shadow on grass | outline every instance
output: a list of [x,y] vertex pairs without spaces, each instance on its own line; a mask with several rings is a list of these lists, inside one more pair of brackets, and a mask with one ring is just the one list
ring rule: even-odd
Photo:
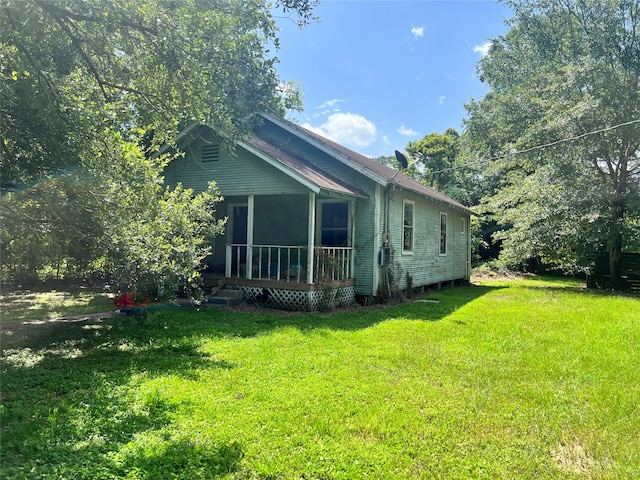
[[317,314],[304,314],[245,307],[237,309],[215,308],[179,308],[162,310],[143,317],[123,316],[99,320],[31,325],[12,331],[4,329],[2,340],[2,403],[0,407],[4,478],[189,478],[212,477],[237,470],[243,455],[242,447],[234,442],[219,445],[182,438],[173,438],[171,431],[172,413],[178,410],[183,413],[194,407],[185,403],[169,404],[157,396],[137,388],[139,379],[167,375],[189,380],[198,375],[199,370],[234,369],[234,364],[211,358],[201,350],[202,341],[208,338],[252,337],[283,328],[296,328],[302,331],[322,329],[352,331],[367,328],[391,318],[404,318],[435,322],[496,288],[492,287],[462,287],[432,292],[426,297],[438,299],[437,304],[409,300],[399,305],[349,309]]
[[[198,339],[172,335],[169,331],[161,337],[155,327],[133,317],[119,317],[98,321],[34,325],[21,330],[22,336],[3,342],[2,375],[2,402],[0,408],[0,424],[2,428],[3,478],[199,478],[233,471],[243,455],[240,446],[235,444],[222,445],[204,444],[170,436],[173,411],[193,408],[188,403],[170,404],[152,393],[136,390],[136,377],[151,378],[165,374],[186,379],[196,376],[198,370],[205,367],[209,370],[234,368],[229,362],[213,360],[200,352]],[[153,439],[141,450],[134,449],[140,436]]]
[[103,293],[93,293],[85,291],[79,292],[59,292],[55,291],[41,292],[28,291],[5,294],[0,299],[1,318],[3,327],[23,322],[46,319],[62,315],[70,315],[94,312],[102,312],[115,309],[112,298]]

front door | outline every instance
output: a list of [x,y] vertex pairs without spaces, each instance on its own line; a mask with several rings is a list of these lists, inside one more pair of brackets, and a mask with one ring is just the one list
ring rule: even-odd
[[247,244],[248,235],[247,230],[248,207],[247,204],[230,204],[228,215],[230,225],[227,231],[229,236],[228,241],[231,246],[231,273],[234,277],[238,275],[243,276],[246,274]]
[[247,244],[247,227],[248,205],[231,205],[232,211],[229,217],[231,220],[231,232],[232,236],[231,240],[231,244]]

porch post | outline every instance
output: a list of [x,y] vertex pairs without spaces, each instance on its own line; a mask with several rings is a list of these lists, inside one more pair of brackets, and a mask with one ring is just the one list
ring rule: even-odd
[[309,212],[308,235],[308,248],[307,271],[307,283],[312,284],[314,276],[314,257],[315,235],[315,226],[316,200],[314,192],[309,192]]
[[351,247],[349,262],[349,275],[346,277],[350,279],[355,277],[354,269],[355,265],[355,238],[356,230],[355,232],[356,204],[356,199],[350,201],[349,216],[350,236],[350,240],[347,245]]
[[253,256],[254,230],[254,195],[248,195],[247,214],[247,247],[246,270],[246,278],[251,280],[252,276]]

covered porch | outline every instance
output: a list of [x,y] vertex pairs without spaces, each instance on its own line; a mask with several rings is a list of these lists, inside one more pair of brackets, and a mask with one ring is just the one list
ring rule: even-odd
[[342,195],[321,195],[311,192],[307,194],[228,196],[218,213],[228,216],[226,235],[215,240],[212,270],[225,276],[225,289],[242,289],[247,300],[253,300],[282,309],[310,311],[352,304],[355,298],[354,257],[353,237],[354,233],[355,198]]

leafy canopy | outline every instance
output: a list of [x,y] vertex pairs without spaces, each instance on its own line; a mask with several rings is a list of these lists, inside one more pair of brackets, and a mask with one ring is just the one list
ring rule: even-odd
[[636,1],[617,0],[597,1],[524,0],[505,2],[516,12],[507,34],[494,39],[488,55],[479,62],[479,76],[492,89],[483,99],[469,103],[464,142],[475,156],[486,159],[483,177],[491,179],[484,207],[503,228],[497,237],[503,240],[503,256],[515,263],[536,257],[549,264],[572,270],[586,267],[598,251],[609,251],[613,276],[623,244],[631,245],[638,242],[637,220],[640,214],[640,12]]
[[208,253],[211,236],[220,232],[224,224],[213,220],[215,205],[219,198],[214,187],[198,196],[180,187],[170,191],[163,186],[162,170],[171,156],[156,156],[159,146],[171,142],[181,127],[192,121],[206,123],[230,141],[249,131],[257,112],[281,113],[300,104],[297,90],[279,79],[275,70],[278,41],[274,7],[303,25],[311,20],[316,0],[279,0],[274,4],[261,0],[5,0],[0,7],[0,86],[1,90],[0,157],[3,220],[0,229],[4,280],[23,281],[55,276],[114,275],[122,287],[160,291],[173,289],[178,284],[192,286],[200,260]]

